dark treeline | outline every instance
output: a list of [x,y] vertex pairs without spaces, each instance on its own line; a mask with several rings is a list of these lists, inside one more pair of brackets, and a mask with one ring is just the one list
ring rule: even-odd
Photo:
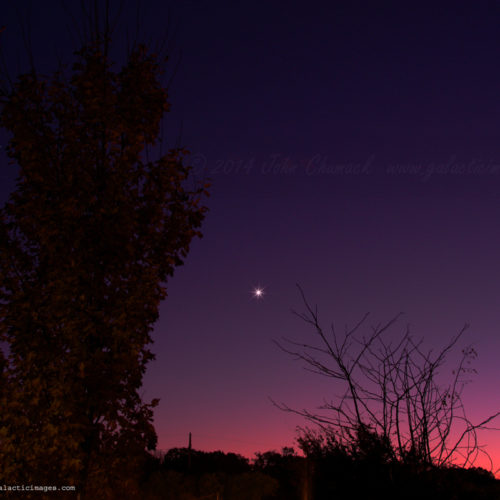
[[197,499],[238,500],[323,500],[335,498],[363,499],[367,498],[444,500],[449,499],[500,499],[500,482],[488,471],[479,467],[466,468],[403,463],[395,459],[390,447],[373,434],[358,435],[354,444],[349,447],[342,446],[333,439],[308,431],[297,440],[302,452],[299,456],[293,448],[283,448],[281,452],[271,451],[256,454],[256,458],[251,461],[235,453],[205,452],[181,448],[170,449],[162,458],[150,456],[146,463],[142,480],[142,491],[144,500],[193,500]]

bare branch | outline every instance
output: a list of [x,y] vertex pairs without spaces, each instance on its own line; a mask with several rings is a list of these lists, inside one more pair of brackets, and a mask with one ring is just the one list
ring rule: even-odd
[[416,342],[412,337],[408,326],[396,343],[385,340],[384,335],[402,317],[400,313],[383,325],[373,326],[370,335],[358,337],[357,332],[368,317],[368,312],[351,330],[346,327],[343,338],[339,339],[332,323],[331,338],[327,338],[319,322],[317,306],[311,307],[301,287],[297,284],[306,312],[291,311],[304,322],[312,326],[321,344],[316,345],[284,339],[289,348],[275,341],[279,348],[296,359],[305,362],[305,369],[333,379],[343,384],[343,394],[320,406],[318,410],[332,412],[332,417],[306,410],[295,410],[283,404],[272,403],[282,410],[303,416],[349,444],[360,429],[368,429],[381,435],[391,443],[399,460],[438,465],[454,464],[460,458],[463,466],[472,465],[480,454],[489,456],[478,441],[477,432],[486,429],[497,429],[488,426],[500,413],[496,413],[476,424],[472,424],[466,415],[461,396],[465,384],[464,375],[476,371],[466,367],[477,354],[471,346],[464,348],[450,384],[443,387],[436,382],[438,372],[467,329],[467,324],[438,352],[423,349],[423,338]]

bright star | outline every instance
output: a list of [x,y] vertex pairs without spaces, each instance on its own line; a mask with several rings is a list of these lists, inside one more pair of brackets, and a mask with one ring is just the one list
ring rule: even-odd
[[252,291],[254,298],[259,299],[260,299],[263,297],[264,293],[264,289],[260,287],[257,287]]

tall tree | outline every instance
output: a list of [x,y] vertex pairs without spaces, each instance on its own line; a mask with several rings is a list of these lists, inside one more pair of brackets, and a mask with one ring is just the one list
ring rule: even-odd
[[207,193],[207,185],[187,186],[191,169],[183,161],[185,150],[173,149],[152,162],[146,153],[159,142],[161,118],[169,108],[166,89],[160,83],[162,63],[141,44],[131,50],[123,67],[115,72],[105,50],[108,40],[93,41],[77,52],[71,70],[63,68],[48,78],[32,71],[19,77],[2,102],[0,125],[10,132],[8,155],[19,168],[17,187],[0,213],[0,341],[7,345],[7,354],[0,362],[0,478],[7,483],[76,485],[81,498],[117,498],[119,484],[133,496],[135,463],[133,459],[157,443],[152,421],[152,410],[159,400],[144,403],[138,392],[147,363],[155,357],[150,349],[152,327],[157,319],[160,301],[166,297],[166,282],[186,256],[193,237],[202,235],[199,230],[206,210],[201,200]]

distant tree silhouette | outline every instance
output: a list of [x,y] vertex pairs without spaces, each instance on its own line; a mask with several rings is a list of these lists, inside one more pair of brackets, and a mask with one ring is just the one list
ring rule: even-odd
[[299,430],[297,442],[304,455],[299,455],[291,448],[284,448],[281,452],[273,451],[259,452],[251,464],[247,459],[233,453],[192,451],[192,465],[188,462],[189,450],[185,448],[171,449],[165,456],[166,460],[152,457],[142,479],[140,499],[147,500],[330,500],[337,498],[359,500],[370,498],[417,500],[497,500],[500,494],[500,483],[485,469],[429,466],[419,468],[397,461],[377,435],[359,433],[349,447],[340,443],[332,430],[313,430],[306,428]]
[[[253,468],[249,463],[248,459],[234,453],[212,452],[205,452],[183,448],[174,448],[167,452],[160,467],[149,477],[143,488],[141,499],[150,500],[262,500],[273,497],[274,493],[278,488],[278,483],[274,478],[260,470]],[[190,465],[188,458],[191,454]]]
[[306,477],[306,463],[304,457],[298,456],[293,449],[285,447],[281,453],[274,451],[269,451],[262,453],[257,453],[253,465],[254,469],[263,473],[277,480],[279,486],[277,490],[270,498],[274,500],[302,500],[305,487]]
[[332,325],[330,334],[325,332],[319,322],[317,308],[311,308],[302,290],[298,287],[306,309],[305,313],[294,313],[313,327],[319,344],[305,344],[287,339],[276,343],[283,351],[306,363],[307,369],[343,384],[342,394],[320,407],[321,412],[291,409],[288,405],[275,403],[281,409],[300,414],[329,432],[333,432],[338,443],[347,446],[356,445],[351,454],[356,458],[375,454],[387,462],[396,459],[405,463],[441,466],[455,464],[465,467],[473,464],[479,453],[488,454],[477,440],[477,432],[487,427],[500,413],[496,413],[473,425],[467,416],[461,397],[467,374],[475,371],[468,366],[477,353],[470,345],[464,349],[449,385],[442,387],[437,380],[439,369],[462,335],[467,326],[436,354],[422,350],[422,340],[415,342],[408,329],[397,342],[388,342],[383,335],[398,319],[399,315],[384,325],[373,327],[369,336],[357,337],[356,332],[366,320],[368,315],[340,338]]
[[158,142],[162,117],[169,108],[166,89],[160,84],[161,62],[142,45],[133,46],[123,67],[117,72],[108,58],[108,33],[98,33],[78,52],[71,73],[62,68],[49,78],[32,71],[19,77],[1,103],[0,125],[9,131],[8,156],[20,167],[16,190],[0,212],[0,339],[8,348],[0,358],[0,479],[11,484],[76,484],[80,498],[137,497],[135,474],[144,450],[155,448],[156,436],[152,423],[152,410],[159,400],[144,403],[138,392],[147,363],[155,357],[148,347],[161,300],[166,297],[166,282],[187,255],[192,238],[199,235],[205,209],[200,204],[207,186],[186,187],[191,169],[183,163],[184,150],[174,149],[152,162],[147,151]]
[[165,455],[162,462],[162,467],[166,469],[180,471],[178,472],[208,473],[224,471],[233,474],[248,472],[250,468],[248,459],[240,455],[233,453],[225,453],[221,451],[207,452],[196,450],[190,450],[187,448],[171,448]]

